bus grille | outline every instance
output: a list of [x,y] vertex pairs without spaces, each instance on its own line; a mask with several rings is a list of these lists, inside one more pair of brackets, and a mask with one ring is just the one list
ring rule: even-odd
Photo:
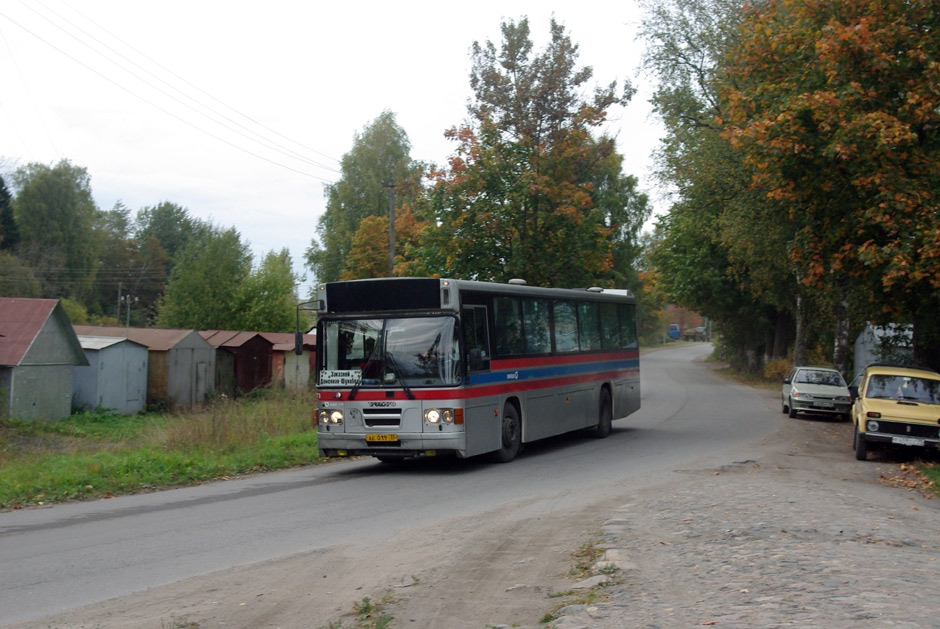
[[363,409],[364,424],[369,427],[396,427],[400,426],[401,420],[401,409],[389,408],[381,409]]

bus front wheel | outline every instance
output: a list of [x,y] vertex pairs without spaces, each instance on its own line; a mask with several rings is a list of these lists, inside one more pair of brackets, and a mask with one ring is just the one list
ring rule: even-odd
[[507,463],[513,460],[519,452],[521,447],[521,423],[518,412],[513,405],[507,403],[505,406],[501,426],[501,447],[492,453],[491,457],[494,462],[503,463]]

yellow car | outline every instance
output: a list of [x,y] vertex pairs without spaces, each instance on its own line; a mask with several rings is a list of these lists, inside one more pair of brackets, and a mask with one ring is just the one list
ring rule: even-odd
[[852,409],[852,419],[854,426],[853,444],[857,460],[865,460],[870,447],[876,444],[890,444],[901,446],[939,448],[940,444],[940,373],[925,369],[874,364],[867,367],[857,387],[850,387],[854,402]]

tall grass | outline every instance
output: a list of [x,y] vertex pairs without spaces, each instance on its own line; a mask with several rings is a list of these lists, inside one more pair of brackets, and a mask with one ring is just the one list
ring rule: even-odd
[[7,420],[0,422],[0,508],[12,508],[58,501],[92,498],[208,481],[251,472],[285,468],[317,461],[316,432],[311,423],[315,405],[313,394],[297,395],[271,389],[239,400],[220,399],[198,412],[120,416],[108,413],[82,413],[58,422]]

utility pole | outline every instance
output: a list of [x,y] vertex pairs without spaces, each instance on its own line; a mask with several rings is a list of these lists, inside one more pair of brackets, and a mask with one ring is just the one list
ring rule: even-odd
[[[126,308],[126,327],[129,327],[129,323],[131,306],[131,302],[132,298],[129,293],[123,297],[127,305]],[[133,302],[136,303],[139,301],[139,297],[133,297]]]
[[394,274],[395,246],[395,183],[385,185],[389,190],[389,269],[388,276],[393,278]]

